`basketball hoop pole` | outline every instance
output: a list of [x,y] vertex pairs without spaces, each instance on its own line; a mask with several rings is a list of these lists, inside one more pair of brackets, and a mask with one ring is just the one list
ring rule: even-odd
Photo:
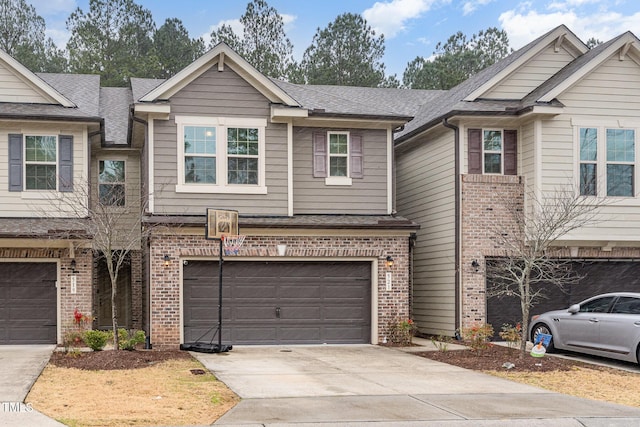
[[222,351],[222,314],[223,282],[223,265],[224,261],[223,256],[223,237],[219,241],[219,285],[218,308],[218,350]]

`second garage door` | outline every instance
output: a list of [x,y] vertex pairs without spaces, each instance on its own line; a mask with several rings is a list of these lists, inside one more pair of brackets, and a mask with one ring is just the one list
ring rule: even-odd
[[[225,261],[223,271],[223,342],[234,344],[302,344],[341,343],[369,343],[371,334],[371,262],[235,262]],[[206,341],[210,341],[217,325],[218,311],[218,263],[211,261],[188,261],[183,270],[183,300],[184,342],[192,342],[201,338]]]

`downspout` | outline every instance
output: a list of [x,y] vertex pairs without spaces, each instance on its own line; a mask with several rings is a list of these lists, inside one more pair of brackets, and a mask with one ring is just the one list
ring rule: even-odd
[[455,218],[454,229],[455,236],[454,241],[455,285],[455,322],[456,338],[460,329],[460,314],[461,310],[460,291],[461,287],[460,268],[461,253],[460,242],[461,220],[461,213],[460,198],[461,194],[460,175],[460,132],[458,127],[449,123],[448,118],[444,118],[442,122],[442,126],[454,130],[454,170],[455,180],[454,185],[455,201],[454,214]]
[[[143,329],[146,335],[145,344],[145,349],[152,349],[152,344],[150,339],[151,335],[150,312],[150,300],[151,296],[150,287],[150,239],[146,238],[141,247],[146,247],[145,254],[140,258],[144,265],[142,273],[144,282],[142,299],[143,305]],[[133,146],[133,122],[137,122],[144,126],[145,130],[144,134],[145,136],[145,147],[147,144],[148,122],[145,120],[135,116],[133,106],[130,107],[130,119],[128,129],[129,146]],[[144,157],[141,152],[140,158],[141,166],[144,159]],[[140,172],[141,178],[144,174],[142,168],[142,166]],[[140,190],[143,191],[142,184]]]

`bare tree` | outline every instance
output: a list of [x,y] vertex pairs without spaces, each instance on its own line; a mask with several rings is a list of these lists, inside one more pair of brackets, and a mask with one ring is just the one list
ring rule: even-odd
[[557,286],[562,290],[581,279],[572,269],[570,262],[562,252],[563,248],[556,243],[559,239],[577,229],[599,222],[598,212],[605,203],[605,199],[601,198],[583,196],[571,185],[544,194],[538,198],[536,191],[526,191],[526,199],[511,199],[502,201],[506,214],[510,217],[510,221],[493,230],[496,246],[503,248],[503,254],[487,263],[487,297],[517,297],[520,301],[522,321],[520,357],[525,357],[530,311],[545,295],[544,286]]
[[[59,193],[56,197],[49,200],[50,204],[46,212],[42,212],[43,217],[64,217],[69,224],[69,229],[86,230],[92,241],[92,249],[97,256],[105,261],[111,284],[111,313],[114,338],[114,348],[119,350],[117,300],[117,290],[118,276],[122,268],[129,261],[132,251],[141,250],[142,240],[151,233],[152,227],[142,223],[145,216],[146,201],[142,199],[139,186],[125,185],[124,174],[124,162],[114,161],[100,161],[99,183],[92,187],[87,179],[84,186],[75,185],[72,192]],[[72,235],[56,237],[72,238]]]

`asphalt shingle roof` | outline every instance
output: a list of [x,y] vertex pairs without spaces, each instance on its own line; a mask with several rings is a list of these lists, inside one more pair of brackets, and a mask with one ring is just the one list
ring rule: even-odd
[[108,144],[128,144],[128,139],[129,109],[133,101],[130,88],[112,88],[104,87],[100,89],[100,114],[105,120],[105,142]]
[[167,80],[161,79],[139,78],[132,78],[130,79],[133,99],[136,103],[145,95]]

